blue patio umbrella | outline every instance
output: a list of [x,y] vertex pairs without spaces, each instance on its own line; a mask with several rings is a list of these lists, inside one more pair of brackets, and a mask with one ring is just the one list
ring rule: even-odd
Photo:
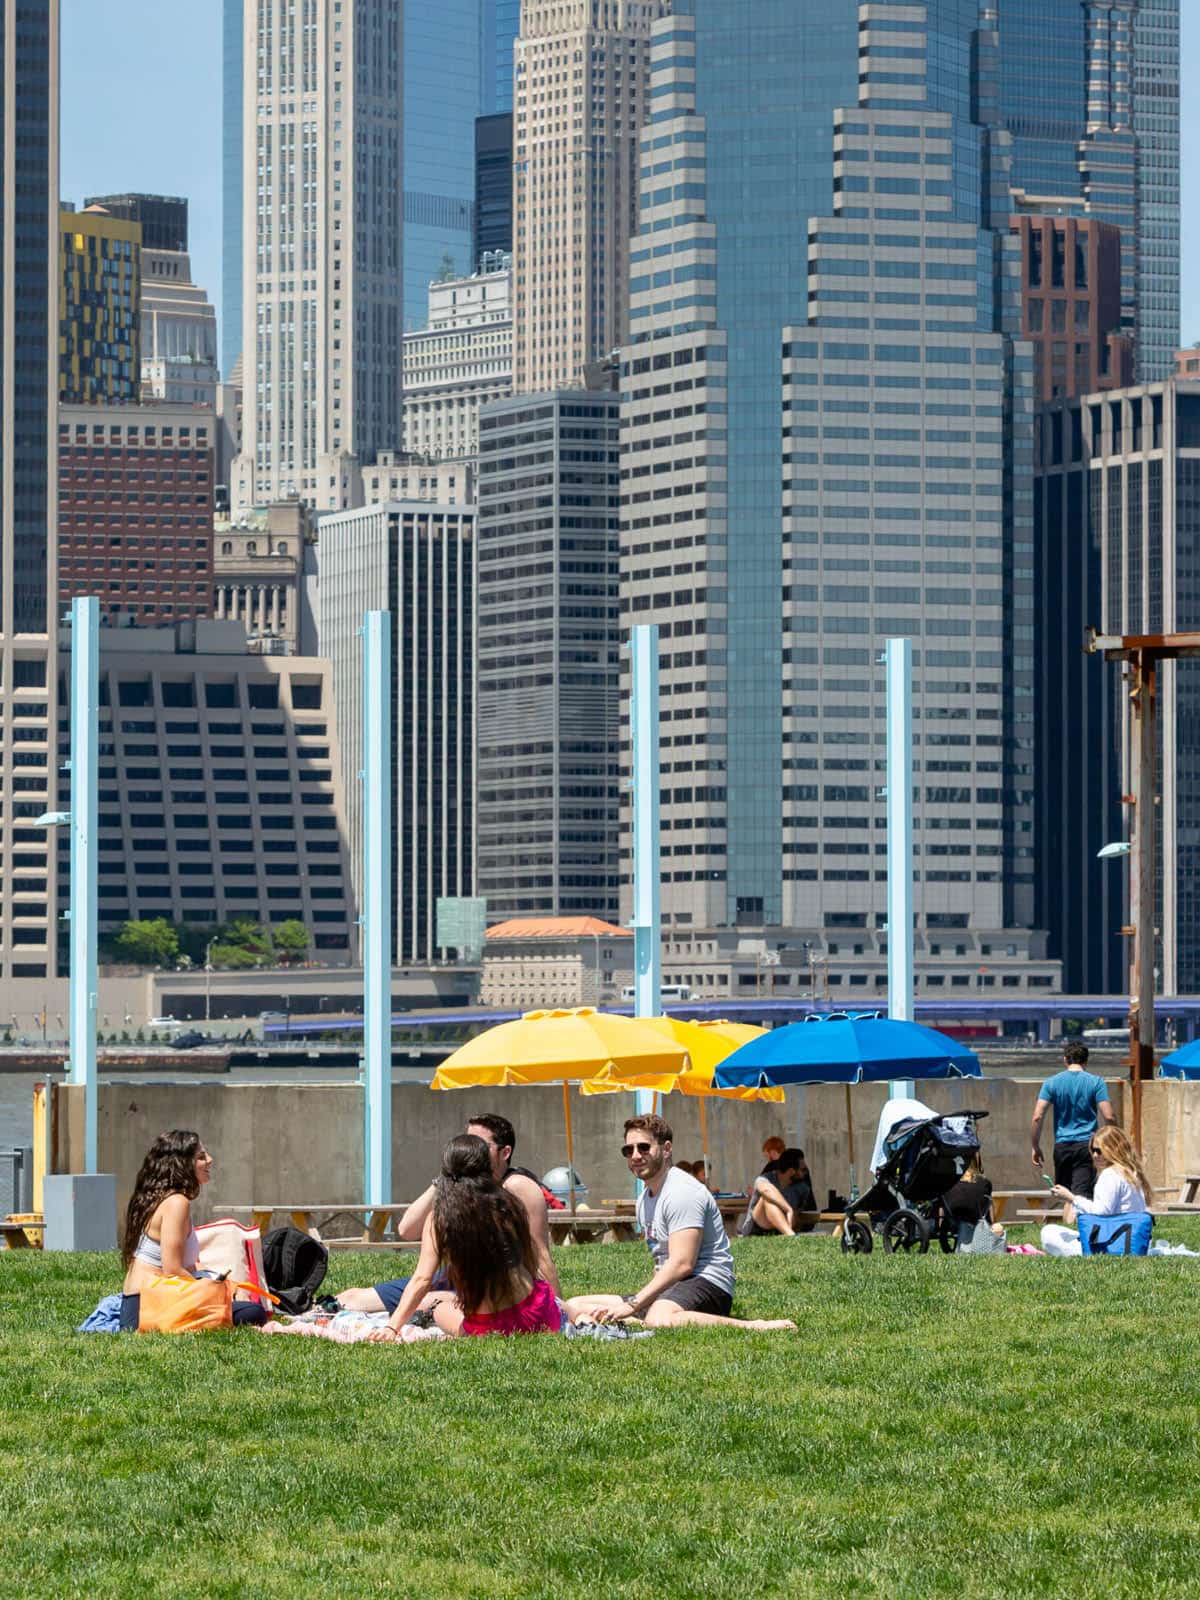
[[725,1088],[875,1082],[899,1078],[930,1079],[981,1077],[979,1058],[962,1043],[938,1031],[915,1023],[891,1019],[878,1013],[842,1014],[815,1017],[772,1030],[740,1047],[717,1066],[713,1085]]
[[886,1081],[897,1078],[922,1079],[976,1078],[983,1076],[977,1056],[958,1041],[934,1029],[874,1013],[855,1014],[841,1013],[812,1017],[773,1030],[745,1044],[716,1066],[714,1088],[845,1084],[851,1188],[855,1189],[855,1162],[849,1086],[857,1083]]
[[1159,1072],[1161,1076],[1192,1081],[1200,1081],[1200,1040],[1192,1040],[1163,1057],[1159,1064]]

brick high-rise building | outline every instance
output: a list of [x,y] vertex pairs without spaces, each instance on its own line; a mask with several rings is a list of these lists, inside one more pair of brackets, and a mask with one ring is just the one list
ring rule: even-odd
[[526,0],[514,51],[513,207],[514,211],[514,391],[519,393],[582,385],[584,365],[603,359],[627,340],[629,296],[629,242],[637,227],[638,134],[648,107],[648,54],[651,24],[670,10],[665,0]]
[[1024,214],[1012,217],[1010,230],[1021,239],[1022,333],[1034,346],[1034,398],[1039,404],[1133,383],[1133,339],[1121,333],[1121,231],[1111,224],[1085,217]]
[[211,615],[213,582],[213,510],[215,419],[212,412],[187,406],[119,406],[85,405],[59,408],[58,598],[61,607],[76,595],[98,595],[102,616],[112,621],[130,617],[140,624],[152,626]]

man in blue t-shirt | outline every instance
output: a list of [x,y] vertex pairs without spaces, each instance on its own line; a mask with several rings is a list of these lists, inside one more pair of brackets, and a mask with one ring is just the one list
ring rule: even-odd
[[1116,1122],[1104,1080],[1086,1070],[1089,1051],[1083,1043],[1071,1042],[1064,1047],[1064,1070],[1048,1078],[1041,1087],[1032,1120],[1031,1135],[1033,1164],[1040,1170],[1045,1166],[1040,1143],[1042,1124],[1048,1107],[1053,1110],[1055,1140],[1053,1155],[1056,1182],[1087,1198],[1092,1198],[1095,1173],[1090,1154],[1090,1141],[1098,1126]]

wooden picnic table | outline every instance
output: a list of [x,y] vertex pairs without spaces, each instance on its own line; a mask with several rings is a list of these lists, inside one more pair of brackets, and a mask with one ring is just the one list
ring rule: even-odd
[[1200,1199],[1200,1174],[1191,1174],[1182,1176],[1178,1198],[1179,1205],[1192,1205]]
[[589,1242],[630,1242],[636,1238],[636,1225],[632,1207],[628,1211],[607,1207],[598,1210],[586,1209],[573,1212],[566,1209],[551,1209],[546,1212],[551,1243],[567,1245]]
[[35,1220],[27,1220],[18,1222],[9,1221],[0,1223],[0,1238],[7,1249],[41,1248],[41,1238],[35,1240],[32,1235],[42,1235],[44,1231],[44,1222]]
[[1037,1187],[992,1190],[992,1213],[994,1222],[1003,1222],[1011,1202],[1023,1203],[1026,1208],[1038,1211],[1044,1211],[1051,1207],[1061,1208],[1062,1203],[1045,1184]]
[[[409,1203],[366,1206],[347,1204],[326,1205],[290,1203],[258,1204],[223,1207],[221,1213],[235,1220],[249,1219],[264,1235],[277,1215],[287,1216],[294,1227],[323,1243],[340,1247],[392,1247],[416,1243],[398,1239],[394,1227],[409,1207]],[[364,1227],[360,1238],[325,1240],[321,1232],[333,1219],[347,1216],[359,1219]],[[386,1237],[389,1221],[392,1225],[392,1237]]]

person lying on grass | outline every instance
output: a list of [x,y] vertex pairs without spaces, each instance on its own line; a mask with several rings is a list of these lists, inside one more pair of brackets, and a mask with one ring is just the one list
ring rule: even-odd
[[[440,1173],[433,1186],[432,1204],[423,1226],[418,1263],[386,1325],[370,1334],[370,1342],[393,1341],[417,1309],[432,1309],[436,1326],[449,1336],[561,1331],[562,1313],[552,1285],[540,1276],[525,1206],[496,1180],[488,1144],[473,1133],[453,1137],[444,1149]],[[429,1295],[439,1268],[444,1268],[453,1292]]]
[[644,1115],[627,1119],[621,1154],[644,1187],[636,1213],[656,1268],[650,1280],[633,1296],[593,1295],[577,1297],[567,1302],[568,1314],[577,1319],[588,1317],[600,1323],[640,1318],[650,1327],[719,1326],[750,1330],[795,1329],[792,1320],[741,1320],[730,1317],[734,1284],[733,1260],[720,1211],[707,1187],[672,1165],[672,1129],[660,1116]]
[[[500,1114],[486,1113],[468,1118],[465,1132],[478,1136],[488,1146],[493,1176],[525,1208],[539,1275],[558,1293],[559,1285],[550,1250],[546,1192],[534,1174],[511,1164],[517,1136],[511,1122]],[[341,1291],[337,1297],[342,1309],[367,1312],[396,1311],[410,1279],[404,1277]],[[418,1241],[433,1207],[435,1188],[431,1184],[406,1210],[396,1229],[399,1238]],[[433,1286],[436,1290],[449,1288],[449,1280],[440,1273]]]
[[[120,1323],[121,1331],[138,1331],[141,1291],[156,1277],[196,1278],[200,1246],[192,1223],[190,1205],[211,1177],[213,1160],[196,1132],[174,1129],[158,1136],[142,1162],[128,1205],[121,1251],[126,1269],[122,1292]],[[234,1301],[233,1324],[261,1324],[267,1320],[267,1309],[257,1301]]]

